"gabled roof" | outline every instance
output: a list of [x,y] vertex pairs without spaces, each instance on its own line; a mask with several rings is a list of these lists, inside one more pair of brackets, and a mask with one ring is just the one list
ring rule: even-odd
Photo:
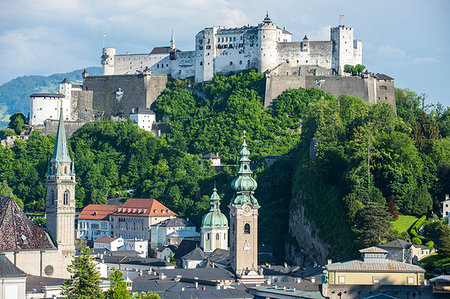
[[204,260],[205,256],[203,250],[198,247],[197,247],[189,253],[183,256],[182,259],[185,260],[200,261]]
[[118,239],[119,238],[116,238],[103,236],[98,238],[93,242],[98,243],[105,243],[109,244]]
[[70,84],[71,83],[67,78],[63,78],[65,79],[61,82],[59,83],[62,84],[66,83]]
[[6,278],[21,277],[25,277],[28,275],[27,274],[16,266],[2,253],[0,253],[0,278]]
[[154,199],[132,198],[126,202],[116,209],[117,210],[110,215],[119,216],[125,216],[158,217],[165,217],[178,216],[178,215],[156,200]]
[[437,282],[450,282],[450,275],[440,275],[442,276],[438,276],[431,279],[430,280],[432,283]]
[[396,272],[419,273],[425,273],[424,269],[418,266],[393,260],[385,259],[385,260],[374,262],[365,262],[361,260],[354,260],[343,262],[334,263],[324,266],[329,271],[356,272]]
[[397,239],[390,242],[384,243],[380,245],[377,246],[381,248],[398,249],[407,249],[411,247],[413,245],[410,243],[400,239]]
[[0,251],[8,251],[30,249],[50,249],[55,248],[51,242],[47,234],[40,228],[31,222],[17,204],[11,197],[0,197]]
[[358,251],[361,253],[387,253],[389,252],[385,250],[374,246],[373,247],[365,248]]
[[209,255],[209,261],[212,263],[216,263],[225,266],[229,266],[230,264],[230,254],[229,250],[228,250],[217,248]]
[[395,79],[391,77],[384,74],[378,73],[374,76],[376,76],[377,80],[381,80],[390,81]]
[[199,246],[200,243],[201,242],[192,240],[184,239],[184,241],[183,239],[174,253],[174,258],[177,259],[178,259],[184,256],[188,253],[192,251],[194,249]]
[[210,152],[210,153],[206,154],[200,158],[204,159],[215,159],[220,157],[216,155]]
[[184,219],[176,217],[176,218],[167,219],[156,224],[153,226],[164,227],[181,227],[196,226],[193,223]]
[[65,96],[65,95],[57,93],[58,94],[48,93],[34,93],[29,96],[33,98],[36,97],[49,97],[64,98]]
[[118,207],[121,207],[118,205],[106,205],[90,204],[83,209],[79,215],[77,219],[80,220],[108,220],[110,214],[117,210]]
[[154,47],[150,54],[166,54],[170,53],[170,47],[166,46],[168,47]]

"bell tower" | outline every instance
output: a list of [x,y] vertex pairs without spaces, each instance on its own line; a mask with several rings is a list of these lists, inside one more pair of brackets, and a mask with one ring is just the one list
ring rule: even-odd
[[69,154],[64,124],[63,110],[61,105],[60,115],[53,156],[48,165],[47,180],[47,195],[46,204],[47,230],[59,251],[62,251],[65,256],[70,256],[74,254],[75,246],[75,236],[74,232],[75,224],[75,187],[76,183],[74,166]]
[[258,274],[258,259],[257,255],[258,245],[258,211],[260,206],[257,200],[253,195],[257,187],[257,183],[252,177],[252,172],[250,168],[249,150],[245,141],[245,133],[244,135],[244,141],[240,152],[239,167],[236,178],[232,181],[231,186],[235,192],[235,196],[232,199],[229,206],[230,212],[230,262],[231,266],[238,278],[247,279],[258,279],[262,278]]

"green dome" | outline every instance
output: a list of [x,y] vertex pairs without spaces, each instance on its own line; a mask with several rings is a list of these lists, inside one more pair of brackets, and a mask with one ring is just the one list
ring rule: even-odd
[[215,211],[211,212],[211,211],[203,217],[202,221],[201,228],[228,228],[228,221],[226,217],[222,212],[218,211]]
[[211,208],[209,212],[203,217],[202,221],[201,228],[228,228],[228,221],[225,215],[221,212],[220,207],[220,198],[218,194],[217,195],[217,190],[214,186],[213,193],[210,198],[210,204]]
[[257,182],[250,176],[238,176],[232,181],[231,186],[233,190],[238,191],[253,191],[257,189]]

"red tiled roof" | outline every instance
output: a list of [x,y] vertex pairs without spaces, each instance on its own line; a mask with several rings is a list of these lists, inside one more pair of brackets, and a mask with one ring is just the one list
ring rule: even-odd
[[86,206],[78,216],[78,220],[108,220],[109,215],[115,211],[120,206],[118,205],[105,205],[91,204],[87,206]]
[[108,243],[108,244],[113,242],[114,241],[118,239],[116,238],[103,236],[101,237],[100,237],[93,242],[98,243]]
[[31,222],[17,204],[11,197],[0,197],[0,251],[24,250],[27,249],[48,249],[55,248],[51,242],[47,234],[40,228]]
[[116,209],[116,211],[112,213],[112,215],[129,216],[159,217],[179,216],[178,215],[154,199],[131,198],[126,202]]

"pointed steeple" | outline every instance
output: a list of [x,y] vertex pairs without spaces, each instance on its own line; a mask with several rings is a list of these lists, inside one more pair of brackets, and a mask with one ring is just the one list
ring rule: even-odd
[[175,45],[174,32],[172,28],[172,31],[170,43],[170,48],[171,50],[175,50]]
[[51,162],[72,162],[69,153],[66,136],[65,131],[63,112],[63,104],[61,100],[61,102],[60,117],[57,132],[55,143],[54,152],[52,157]]
[[239,168],[237,172],[237,177],[232,181],[231,186],[234,191],[235,189],[236,195],[232,198],[231,204],[236,205],[242,205],[247,202],[249,202],[255,206],[259,206],[257,199],[253,195],[254,191],[257,187],[257,183],[252,177],[252,172],[250,166],[251,161],[249,158],[250,153],[247,147],[245,139],[245,130],[244,132],[242,148],[239,154],[240,155],[239,164]]

